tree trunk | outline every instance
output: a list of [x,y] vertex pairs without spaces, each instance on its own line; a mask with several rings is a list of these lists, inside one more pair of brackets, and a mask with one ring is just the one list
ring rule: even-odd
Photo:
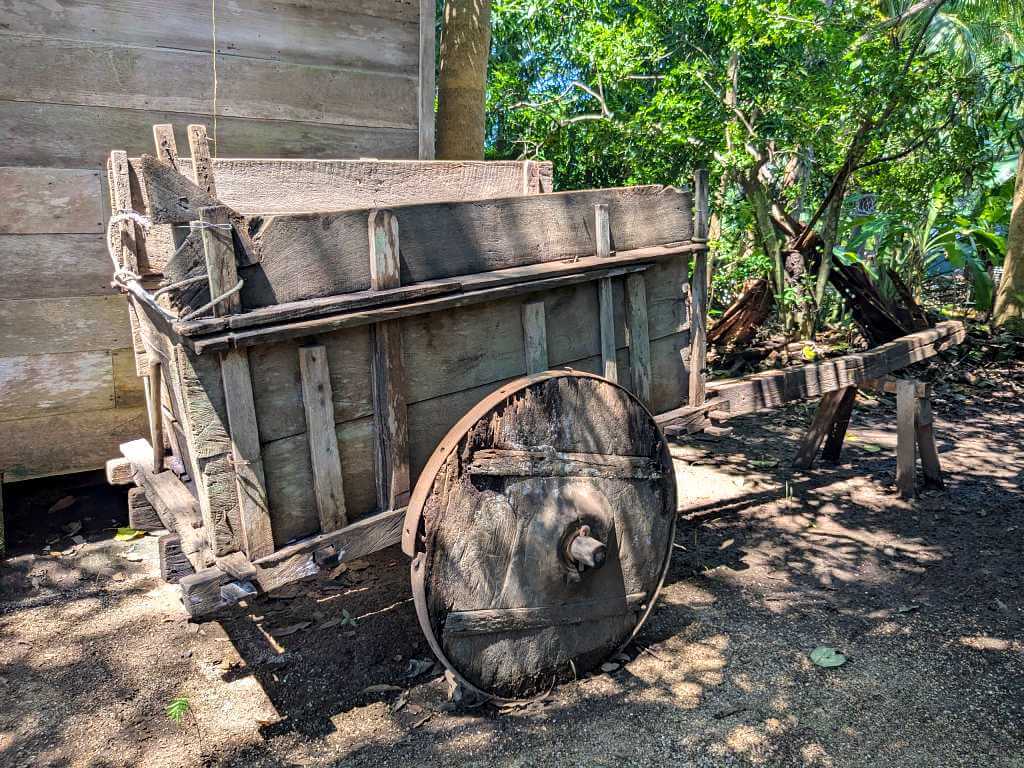
[[485,94],[490,43],[490,22],[491,0],[444,0],[444,18],[440,47],[440,66],[438,80],[438,108],[436,122],[436,158],[441,159],[458,159],[478,160],[483,158],[485,125]]
[[1010,325],[1015,326],[1018,330],[1024,328],[1024,150],[1022,150],[1018,162],[1014,195],[1009,228],[1007,238],[1007,248],[1001,281],[998,288],[994,309],[994,324],[1001,327]]

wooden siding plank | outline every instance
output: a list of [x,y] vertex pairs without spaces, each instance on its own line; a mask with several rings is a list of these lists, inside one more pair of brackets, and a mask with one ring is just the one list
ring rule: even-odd
[[298,354],[300,367],[302,399],[304,408],[314,491],[321,532],[331,532],[347,525],[346,507],[341,462],[335,430],[333,403],[326,350],[323,346],[299,347]]
[[69,414],[49,415],[4,422],[2,428],[4,439],[0,441],[0,469],[6,482],[71,472],[102,469],[107,459],[117,454],[120,443],[137,437],[147,432],[145,408],[129,409],[110,409]]
[[417,119],[419,143],[418,157],[422,160],[432,160],[435,156],[435,115],[434,108],[436,92],[435,83],[436,49],[436,0],[418,0],[418,37],[419,49],[417,93]]
[[[690,195],[667,187],[652,186],[620,189],[546,194],[483,201],[410,205],[392,209],[403,233],[401,283],[406,284],[525,265],[570,260],[594,255],[591,233],[594,203],[609,203],[609,215],[620,251],[685,241],[690,238]],[[269,216],[254,238],[261,255],[261,264],[242,271],[253,278],[243,292],[243,304],[247,309],[278,303],[362,290],[371,287],[364,233],[366,211],[352,211],[329,214]],[[316,264],[309,264],[308,253],[321,254]]]
[[612,278],[608,277],[598,281],[599,325],[600,330],[602,365],[602,376],[614,382],[618,382],[617,347],[615,333],[615,308]]
[[[153,124],[174,122],[183,129],[185,124],[203,122],[207,116],[198,114],[5,101],[0,101],[0,165],[24,165],[75,168],[92,165],[100,166],[111,146],[124,147],[132,156],[151,152],[150,129]],[[233,118],[218,118],[218,152],[225,155],[252,156],[272,154],[282,157],[373,157],[388,158],[415,157],[417,150],[417,131],[410,129],[322,125],[317,123]]]
[[46,354],[0,358],[0,421],[54,414],[109,409],[115,406],[114,377],[110,352],[101,351],[59,354]]
[[111,350],[113,382],[114,403],[117,408],[137,407],[145,403],[143,380],[137,374],[135,358],[135,353],[133,349]]
[[[372,325],[370,332],[371,356],[371,384],[377,440],[375,469],[378,508],[382,511],[406,505],[411,487],[409,473],[408,420],[406,398],[406,381],[401,320],[390,320]],[[368,222],[370,287],[373,291],[398,287],[400,283],[401,264],[398,220],[388,210],[374,210],[369,213]]]
[[625,277],[627,343],[629,348],[632,391],[644,404],[649,406],[651,401],[651,349],[645,277],[640,274],[632,274]]
[[[209,112],[214,101],[209,52],[129,47],[115,45],[7,36],[0,38],[0,66],[9,75],[0,81],[0,99],[17,101],[203,114]],[[308,65],[230,56],[218,56],[217,116],[222,117],[281,120],[378,127],[417,128],[417,102],[416,59],[406,60],[404,67],[388,72]],[[389,104],[386,110],[379,109],[382,102]],[[393,64],[381,61],[390,70]]]
[[[397,66],[415,68],[418,51],[417,5],[403,0],[248,0],[242,3],[217,5],[217,41],[219,54],[331,66],[340,61],[358,66]],[[24,35],[204,52],[210,56],[210,4],[202,0],[178,0],[171,5],[157,0],[141,0],[130,5],[111,4],[102,0],[54,5],[27,3],[5,8],[4,31]]]
[[116,291],[110,285],[113,269],[102,235],[90,234],[26,234],[22,235],[0,235],[0,272],[3,276],[0,286],[0,299],[55,298],[114,295]]
[[104,231],[101,190],[102,184],[100,171],[90,169],[61,169],[26,167],[0,167],[0,235],[19,234],[77,234],[100,233]]
[[[707,250],[696,253],[691,290],[692,308],[692,340],[688,396],[690,405],[700,405],[706,400],[706,349],[708,274]],[[706,169],[698,169],[694,176],[695,202],[694,233],[697,238],[706,238],[709,221],[708,175]]]
[[0,357],[67,352],[120,349],[132,345],[125,298],[119,295],[48,299],[21,299],[0,301]]
[[523,345],[527,375],[539,373],[548,369],[548,357],[545,316],[545,305],[543,300],[537,300],[522,304]]

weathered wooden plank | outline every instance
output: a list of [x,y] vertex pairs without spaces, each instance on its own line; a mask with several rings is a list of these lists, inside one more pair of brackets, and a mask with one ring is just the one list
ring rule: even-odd
[[91,169],[67,169],[12,167],[1,167],[0,172],[0,234],[42,234],[73,233],[82,234],[103,232],[101,180],[99,171]]
[[124,296],[114,295],[43,299],[21,299],[0,301],[0,358],[9,356],[119,349],[130,346],[132,342]]
[[[382,511],[406,505],[410,491],[407,405],[405,368],[402,349],[402,330],[400,320],[390,320],[372,325],[370,332],[371,360],[371,388],[376,435],[375,469],[378,507]],[[368,218],[370,289],[383,290],[397,287],[400,283],[401,264],[398,221],[389,210],[373,210]]]
[[[343,63],[372,69],[417,68],[417,5],[401,0],[311,0],[285,0],[250,0],[240,5],[223,4],[217,7],[217,38],[218,62],[231,56],[331,66]],[[180,0],[171,5],[154,0],[144,0],[125,6],[91,0],[57,7],[31,4],[12,6],[5,13],[5,32],[35,37],[61,38],[139,47],[178,49],[210,53],[210,5],[202,0]]]
[[603,620],[642,610],[647,596],[645,592],[623,595],[622,600],[586,600],[554,606],[527,608],[484,609],[463,611],[453,611],[447,614],[444,625],[444,635],[488,634],[526,631],[533,629],[571,625]]
[[649,405],[651,401],[651,348],[646,287],[644,276],[639,274],[631,274],[625,277],[627,343],[629,347],[632,391],[644,404]]
[[762,373],[736,381],[712,384],[709,388],[721,401],[730,403],[730,412],[735,415],[776,407],[793,400],[817,397],[834,390],[857,385],[865,379],[875,378],[929,358],[941,351],[957,345],[967,337],[962,323],[955,321],[945,321],[930,329],[914,333],[862,353],[793,368]]
[[182,173],[188,173],[193,182],[204,192],[215,200],[217,195],[216,184],[212,164],[206,126],[201,124],[188,125],[186,130],[190,152],[190,167],[188,171],[182,168]]
[[27,418],[4,422],[2,426],[3,438],[0,442],[0,469],[4,474],[6,482],[16,481],[62,473],[100,469],[104,467],[106,460],[117,453],[119,444],[125,440],[146,433],[146,416],[144,408],[112,409]]
[[607,202],[594,205],[594,254],[599,258],[606,258],[612,254],[609,214]]
[[137,376],[135,361],[135,352],[131,349],[119,349],[110,351],[112,366],[114,405],[119,408],[137,407],[145,403],[143,379]]
[[155,472],[161,472],[164,468],[164,460],[165,450],[163,436],[163,413],[161,400],[162,380],[161,362],[158,356],[154,355],[150,361],[146,390],[147,410],[150,433],[150,441],[153,448],[153,467]]
[[523,345],[526,367],[526,373],[530,375],[541,372],[548,369],[548,356],[545,317],[545,306],[543,300],[526,302],[522,306]]
[[[471,202],[437,203],[402,206],[391,209],[403,233],[401,284],[406,284],[527,265],[593,256],[594,247],[590,232],[594,204],[607,203],[618,249],[627,250],[686,241],[690,238],[690,194],[665,187],[652,186],[524,196]],[[334,213],[279,215],[268,217],[254,237],[261,259],[260,265],[242,270],[248,284],[243,290],[243,304],[246,308],[362,290],[371,287],[364,233],[366,211],[347,211]],[[314,265],[309,262],[308,253],[321,255]]]
[[[213,158],[213,169],[217,182],[218,200],[244,214],[295,213],[403,205],[433,201],[453,201],[536,194],[540,191],[540,176],[532,171],[551,172],[551,163],[512,161],[310,160]],[[183,172],[190,172],[191,161],[183,157],[179,162]]]
[[[111,146],[120,146],[135,156],[151,151],[150,126],[173,121],[181,125],[202,122],[207,116],[196,114],[57,104],[0,101],[0,166],[43,165],[65,168],[79,168],[102,163]],[[414,129],[346,126],[301,122],[218,117],[218,153],[240,157],[273,154],[283,157],[366,157],[395,158],[416,156],[418,142],[417,133]]]
[[149,531],[161,530],[165,527],[162,521],[153,505],[149,502],[144,489],[136,487],[128,490],[128,514],[130,527],[136,530]]
[[611,277],[605,277],[598,281],[599,324],[600,330],[602,365],[602,376],[614,382],[618,382],[618,369],[616,349],[614,296]]
[[435,98],[436,36],[436,5],[434,0],[418,0],[418,38],[419,46],[417,94],[417,118],[419,138],[419,146],[418,157],[422,160],[432,160],[435,156],[435,125],[434,102]]
[[326,350],[323,346],[299,347],[298,353],[306,426],[315,497],[321,532],[331,532],[347,525],[345,496],[341,463],[335,427],[333,400]]
[[105,476],[108,484],[116,486],[132,485],[134,482],[133,478],[134,470],[130,462],[126,459],[122,457],[116,457],[107,460],[105,464]]
[[905,499],[913,498],[916,491],[916,438],[915,423],[917,412],[916,381],[902,379],[897,382],[896,403],[897,439],[896,484],[899,495]]
[[583,453],[569,453],[550,450],[483,449],[474,452],[465,470],[469,475],[492,476],[540,477],[600,477],[616,479],[648,479],[662,477],[660,462],[646,457]]
[[195,573],[195,569],[182,549],[180,536],[168,533],[158,539],[158,550],[161,578],[168,583],[177,583],[185,577]]
[[0,421],[53,414],[109,409],[116,406],[111,354],[105,351],[57,354],[25,355],[0,358]]
[[116,291],[109,286],[113,268],[101,235],[89,234],[42,234],[38,235],[0,235],[0,273],[5,277],[0,284],[0,299],[47,298],[98,295],[113,295]]
[[[318,573],[320,569],[316,561],[316,553],[327,550],[340,562],[357,559],[397,543],[400,539],[405,508],[380,513],[333,532],[311,537],[282,548],[273,554],[254,563],[256,569],[255,586],[265,592]],[[180,580],[185,608],[192,618],[209,616],[234,604],[237,600],[229,598],[230,590],[222,592],[221,588],[235,581],[234,577],[220,568],[209,568]]]
[[831,391],[823,395],[810,426],[801,439],[796,456],[793,461],[793,466],[800,469],[808,469],[812,466],[822,442],[829,433],[844,401],[850,391],[856,391],[852,386],[843,389]]
[[[214,104],[209,52],[165,48],[157,49],[59,39],[24,38],[6,35],[0,50],[0,65],[9,76],[0,81],[0,99],[19,101],[204,114]],[[281,120],[358,126],[416,128],[418,87],[414,60],[399,68],[386,61],[378,71],[350,68],[338,59],[329,67],[229,56],[218,57],[216,107],[218,116],[264,120]],[[379,108],[386,99],[388,109]]]

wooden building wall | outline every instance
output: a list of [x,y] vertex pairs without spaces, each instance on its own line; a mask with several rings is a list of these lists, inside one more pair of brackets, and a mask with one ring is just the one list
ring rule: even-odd
[[72,0],[57,4],[31,0],[4,0],[0,5],[0,285],[0,473],[5,481],[97,468],[117,453],[118,443],[146,434],[141,381],[134,376],[126,301],[109,287],[111,267],[102,235],[109,210],[103,171],[109,150],[122,149],[133,155],[153,152],[152,124],[174,123],[179,147],[188,147],[183,128],[190,123],[205,123],[222,156],[427,158],[433,155],[434,0],[242,0],[217,4],[214,20],[209,0],[143,1],[128,4],[105,0]]

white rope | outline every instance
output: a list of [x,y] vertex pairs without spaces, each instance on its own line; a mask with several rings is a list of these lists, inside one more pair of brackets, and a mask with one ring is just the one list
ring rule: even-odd
[[[113,263],[115,279],[139,280],[140,276],[122,265],[119,256],[115,251],[113,227],[124,222],[133,222],[142,227],[145,232],[152,226],[152,221],[145,216],[133,210],[122,210],[111,216],[107,226],[107,242],[108,252]],[[119,245],[122,238],[118,237]]]
[[181,280],[162,287],[151,294],[155,298],[165,293],[194,284],[207,281],[208,277],[206,274],[203,274]]

